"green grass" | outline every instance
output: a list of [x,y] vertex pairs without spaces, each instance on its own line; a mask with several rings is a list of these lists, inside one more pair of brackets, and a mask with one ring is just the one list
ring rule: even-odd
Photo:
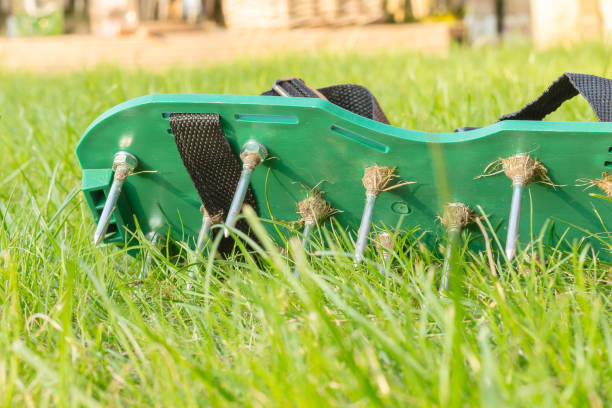
[[[465,279],[460,297],[441,298],[437,290],[441,269],[438,252],[422,247],[412,234],[402,238],[390,269],[378,269],[375,251],[369,253],[370,262],[356,269],[344,252],[351,250],[345,237],[329,235],[330,244],[320,248],[320,236],[313,245],[320,255],[306,260],[299,248],[293,248],[302,280],[293,278],[289,261],[263,237],[263,249],[249,253],[243,250],[225,261],[197,258],[198,273],[187,290],[189,267],[173,263],[157,250],[144,285],[135,285],[142,264],[116,247],[94,248],[91,242],[94,225],[79,190],[80,171],[73,151],[83,130],[98,114],[129,98],[153,92],[257,93],[269,88],[275,78],[296,74],[315,86],[354,81],[370,87],[395,125],[441,132],[461,126],[489,124],[533,99],[565,70],[612,76],[609,51],[597,44],[540,52],[521,45],[479,50],[453,49],[448,57],[426,57],[410,54],[281,56],[264,60],[153,72],[101,67],[93,71],[62,74],[0,73],[0,283],[0,405],[5,406],[252,406],[256,407],[373,406],[583,406],[600,407],[612,405],[612,334],[610,265],[576,252],[548,254],[536,242],[513,269],[500,262],[500,278],[491,277],[484,255],[467,251],[461,269]],[[560,120],[595,120],[584,101],[574,100],[551,117]]]

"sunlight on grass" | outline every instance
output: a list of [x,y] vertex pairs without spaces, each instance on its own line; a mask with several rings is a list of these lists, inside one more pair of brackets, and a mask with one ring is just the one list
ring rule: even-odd
[[[479,406],[606,406],[612,403],[612,336],[610,265],[590,257],[588,251],[561,252],[535,241],[513,269],[498,261],[499,279],[492,277],[485,254],[464,250],[462,299],[441,298],[437,290],[442,269],[438,248],[427,248],[419,242],[419,229],[395,238],[397,250],[385,266],[372,245],[365,265],[353,266],[351,241],[335,223],[313,234],[313,243],[307,255],[294,237],[281,249],[264,234],[259,220],[250,214],[250,222],[260,239],[256,249],[247,251],[244,246],[228,259],[205,258],[181,247],[182,262],[166,255],[170,248],[148,248],[153,255],[147,280],[137,285],[142,264],[117,247],[92,247],[93,220],[79,191],[81,173],[73,151],[83,131],[101,112],[129,98],[156,92],[256,94],[268,89],[276,78],[295,74],[316,87],[351,81],[371,88],[394,125],[420,130],[449,131],[458,127],[487,125],[528,103],[565,70],[611,76],[608,50],[597,44],[537,53],[525,45],[477,49],[454,48],[447,58],[409,54],[288,56],[154,72],[107,67],[70,74],[0,73],[0,131],[3,154],[0,169],[0,404],[18,406],[194,406],[225,405],[262,407]],[[575,99],[550,117],[554,120],[595,121],[585,101]],[[293,277],[294,258],[301,278]]]

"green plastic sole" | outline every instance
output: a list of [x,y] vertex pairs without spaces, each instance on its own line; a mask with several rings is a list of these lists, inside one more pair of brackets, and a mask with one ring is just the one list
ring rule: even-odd
[[526,242],[540,233],[542,226],[550,224],[549,239],[563,236],[569,242],[596,233],[599,239],[589,239],[595,248],[607,250],[610,202],[592,197],[577,183],[578,179],[599,178],[603,171],[612,169],[612,123],[505,121],[472,131],[453,133],[430,133],[403,129],[369,120],[320,99],[224,95],[151,95],[128,101],[109,110],[90,124],[77,148],[77,155],[83,171],[83,190],[95,220],[99,217],[100,205],[111,181],[110,170],[114,153],[125,149],[141,160],[135,174],[128,177],[115,221],[117,227],[105,242],[125,242],[127,233],[135,228],[134,217],[145,234],[154,231],[169,233],[173,239],[194,242],[201,224],[200,199],[180,158],[168,122],[169,113],[216,113],[221,116],[223,129],[233,150],[238,154],[241,145],[249,139],[257,140],[268,148],[271,158],[256,168],[251,181],[261,217],[285,221],[297,221],[296,203],[304,198],[306,189],[319,185],[327,201],[343,212],[334,216],[341,224],[356,230],[364,205],[364,190],[361,180],[364,168],[375,164],[396,167],[400,179],[417,183],[381,194],[376,204],[373,223],[395,227],[400,221],[406,230],[419,225],[434,240],[441,230],[437,217],[447,202],[462,202],[474,208],[480,205],[504,238],[511,197],[511,182],[504,174],[475,180],[486,166],[498,158],[528,152],[546,166],[553,181],[562,187],[553,188],[540,184],[529,184],[523,203],[520,239]]

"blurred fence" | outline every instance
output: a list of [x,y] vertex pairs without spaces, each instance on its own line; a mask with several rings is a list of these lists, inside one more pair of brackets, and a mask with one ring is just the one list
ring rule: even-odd
[[0,0],[0,25],[8,37],[45,35],[65,33],[91,33],[106,36],[111,36],[135,31],[142,22],[162,21],[185,22],[193,24],[208,20],[223,23],[221,8],[222,0]]

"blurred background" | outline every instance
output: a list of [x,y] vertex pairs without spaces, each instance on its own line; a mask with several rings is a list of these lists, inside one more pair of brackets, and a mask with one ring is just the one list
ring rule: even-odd
[[197,62],[266,53],[328,49],[414,49],[425,52],[444,53],[453,42],[476,45],[529,40],[541,48],[590,40],[607,40],[612,32],[612,0],[0,0],[0,29],[4,36],[0,41],[0,65],[51,69],[94,65],[104,61],[116,61],[132,65],[156,66],[176,62]]

